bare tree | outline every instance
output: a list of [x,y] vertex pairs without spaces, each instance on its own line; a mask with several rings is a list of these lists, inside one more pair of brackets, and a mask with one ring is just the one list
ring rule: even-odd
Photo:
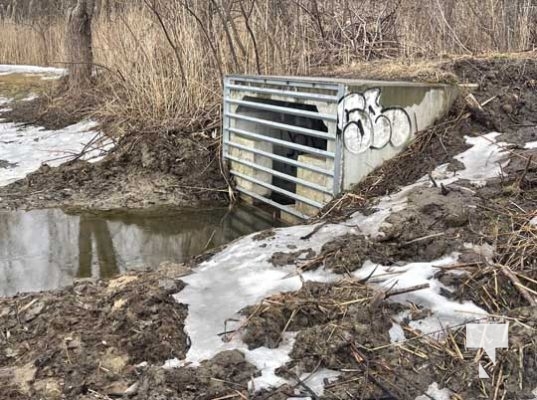
[[66,53],[68,58],[69,84],[70,89],[83,87],[89,85],[91,80],[93,61],[92,38],[92,33],[91,26],[94,9],[94,0],[77,0],[76,5],[69,11],[66,36]]

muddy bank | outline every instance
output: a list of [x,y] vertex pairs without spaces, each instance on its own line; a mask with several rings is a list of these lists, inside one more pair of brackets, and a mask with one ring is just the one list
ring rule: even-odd
[[[219,156],[219,141],[214,134],[216,125],[211,121],[199,121],[183,130],[164,127],[157,129],[145,129],[142,120],[139,127],[127,126],[120,121],[99,118],[98,109],[103,97],[99,87],[82,95],[65,91],[65,82],[61,78],[54,88],[39,92],[41,97],[11,102],[8,108],[0,112],[0,117],[6,123],[11,122],[24,126],[40,126],[52,131],[69,128],[80,121],[90,119],[99,122],[98,130],[103,131],[115,144],[103,161],[89,163],[83,160],[88,150],[104,147],[102,138],[85,146],[82,152],[69,158],[62,155],[66,162],[58,167],[51,167],[45,162],[40,168],[23,179],[0,189],[0,208],[44,208],[70,206],[103,209],[127,207],[140,208],[154,205],[193,206],[202,203],[219,203],[224,204],[228,202],[228,187],[221,171]],[[24,94],[39,84],[50,86],[50,81],[41,81],[39,77],[19,79],[17,74],[2,77],[0,81],[9,79],[7,89],[0,84],[0,95],[4,89],[7,97],[12,97],[17,90]],[[8,168],[7,164],[1,168]]]
[[158,205],[193,206],[204,203],[226,203],[228,191],[226,182],[221,173],[217,151],[219,145],[218,141],[202,135],[190,134],[179,134],[175,132],[150,132],[124,136],[108,156],[102,161],[92,164],[80,160],[69,162],[55,169],[45,165],[25,178],[6,187],[0,188],[0,208],[42,208],[70,206],[84,208],[108,209],[113,208],[138,208]]
[[185,307],[175,302],[171,295],[183,287],[177,278],[189,272],[181,265],[167,264],[157,271],[125,275],[106,283],[83,280],[64,290],[40,294],[22,295],[7,299],[0,299],[0,320],[2,328],[0,339],[0,391],[3,398],[16,399],[43,398],[52,399],[61,398],[74,399],[95,398],[95,393],[110,395],[122,393],[139,379],[136,365],[140,363],[159,364],[164,360],[175,357],[183,358],[189,343],[181,327],[187,311]]

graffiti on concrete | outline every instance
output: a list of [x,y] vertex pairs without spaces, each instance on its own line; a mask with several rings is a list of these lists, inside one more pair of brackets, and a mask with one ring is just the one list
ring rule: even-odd
[[362,153],[370,149],[381,149],[389,144],[394,147],[399,147],[405,144],[412,134],[412,129],[410,117],[404,109],[396,107],[383,108],[380,104],[381,89],[373,88],[361,93],[351,93],[342,98],[338,105],[338,127],[342,134],[344,144],[348,151],[355,153]]

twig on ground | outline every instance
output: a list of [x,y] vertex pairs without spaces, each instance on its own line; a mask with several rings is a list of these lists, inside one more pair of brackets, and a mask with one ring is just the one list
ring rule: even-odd
[[522,284],[518,278],[508,266],[504,265],[498,265],[505,276],[512,282],[514,286],[519,292],[529,303],[533,307],[537,306],[537,302],[534,297],[530,295],[527,288]]

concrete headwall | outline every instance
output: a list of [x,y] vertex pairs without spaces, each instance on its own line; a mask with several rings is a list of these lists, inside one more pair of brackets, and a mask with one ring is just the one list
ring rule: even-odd
[[230,141],[240,146],[231,146],[227,152],[238,188],[245,189],[248,197],[252,196],[288,212],[291,208],[303,216],[315,215],[318,210],[342,190],[348,190],[385,162],[402,152],[420,130],[424,130],[447,113],[458,94],[458,88],[450,85],[400,82],[288,77],[256,77],[253,81],[246,78],[247,84],[228,91],[228,128]]
[[445,86],[436,86],[385,83],[381,86],[367,84],[358,86],[348,85],[346,94],[339,104],[338,109],[338,126],[344,146],[343,159],[343,177],[342,186],[345,191],[354,185],[387,160],[392,158],[402,151],[415,136],[417,132],[426,128],[448,112],[457,95],[457,87]]

